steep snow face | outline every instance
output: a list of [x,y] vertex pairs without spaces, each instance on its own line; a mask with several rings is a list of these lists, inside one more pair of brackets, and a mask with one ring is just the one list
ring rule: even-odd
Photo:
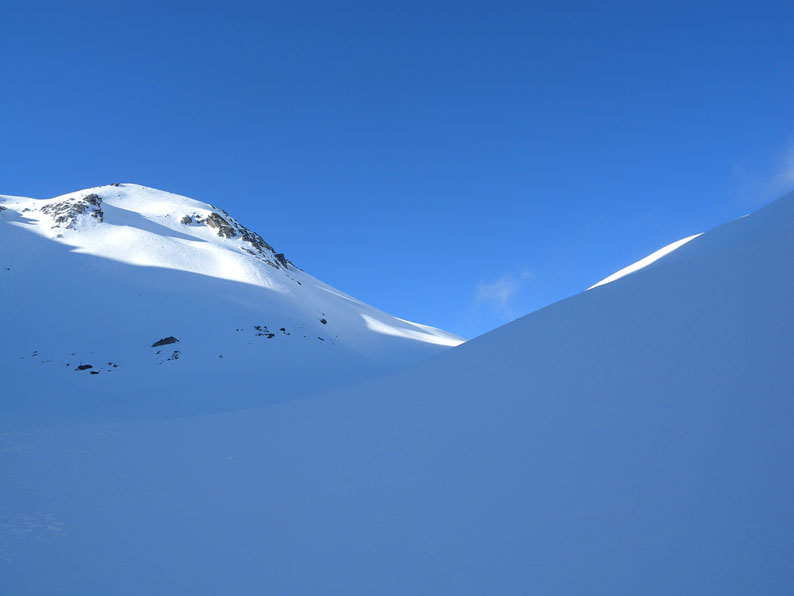
[[[216,206],[130,183],[89,189],[46,200],[1,196],[0,206],[0,300],[2,304],[0,355],[5,385],[11,391],[13,407],[30,408],[49,392],[71,396],[62,405],[74,399],[93,400],[101,407],[134,407],[144,411],[183,402],[193,412],[203,404],[214,409],[263,403],[373,374],[426,358],[463,340],[438,329],[401,320],[358,301],[306,274],[252,231]],[[172,336],[179,342],[152,347],[158,340]],[[250,390],[251,383],[260,383],[261,391]]]
[[0,592],[12,594],[172,594],[789,594],[794,586],[794,485],[791,465],[794,447],[794,194],[751,215],[701,235],[645,268],[534,313],[407,370],[332,392],[246,411],[171,419],[22,430],[5,417],[0,452],[4,481],[0,501]]

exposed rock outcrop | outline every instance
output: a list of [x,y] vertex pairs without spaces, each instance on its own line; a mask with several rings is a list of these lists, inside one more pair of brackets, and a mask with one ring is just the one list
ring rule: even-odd
[[41,208],[41,212],[48,215],[53,219],[53,228],[73,229],[77,226],[80,215],[87,214],[99,222],[104,221],[104,215],[101,208],[102,200],[99,195],[93,193],[80,198],[75,198],[69,199],[56,203],[48,204]]
[[237,233],[231,225],[217,213],[211,213],[206,219],[206,224],[210,227],[217,230],[218,236],[226,238],[232,238],[237,236]]
[[248,246],[241,246],[239,249],[271,267],[287,269],[291,266],[295,267],[293,263],[287,259],[284,253],[276,253],[274,248],[259,235],[242,225],[222,209],[212,206],[215,211],[205,216],[197,213],[187,214],[180,219],[180,223],[184,225],[205,225],[216,231],[218,236],[224,238],[239,238]]

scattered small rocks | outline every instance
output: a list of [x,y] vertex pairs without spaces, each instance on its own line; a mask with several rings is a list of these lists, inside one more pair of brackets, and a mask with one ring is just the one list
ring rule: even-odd
[[241,250],[255,258],[261,262],[270,266],[277,269],[278,265],[274,262],[258,253],[252,250],[245,247],[241,247]]
[[275,333],[270,332],[266,325],[255,325],[254,327],[255,331],[255,335],[260,337],[263,336],[269,339],[275,337]]
[[151,347],[158,347],[179,342],[179,340],[173,336],[168,336],[157,341],[153,343]]
[[71,361],[65,362],[62,360],[47,358],[47,354],[43,354],[37,351],[33,351],[32,357],[37,358],[41,365],[56,365],[60,367],[62,365],[68,368],[72,368],[76,371],[83,372],[88,371],[89,374],[94,375],[100,374],[100,372],[105,372],[110,373],[119,368],[119,364],[112,361],[107,362],[107,365],[95,365],[91,363],[87,363],[79,359],[75,359],[80,363],[73,367]]

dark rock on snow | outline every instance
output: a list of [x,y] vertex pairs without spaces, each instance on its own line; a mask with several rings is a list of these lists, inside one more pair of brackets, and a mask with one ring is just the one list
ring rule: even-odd
[[231,238],[236,236],[237,234],[233,227],[224,219],[216,213],[212,213],[207,217],[206,222],[208,226],[214,229],[217,229],[218,236],[226,238]]
[[288,268],[289,262],[286,258],[284,253],[277,253],[273,255],[275,258],[284,268]]
[[104,221],[104,215],[101,208],[102,199],[99,195],[92,193],[80,199],[70,199],[57,203],[46,205],[41,208],[41,212],[49,215],[53,218],[54,224],[53,228],[57,228],[74,229],[77,223],[78,218],[81,214],[88,213],[94,218],[100,222]]

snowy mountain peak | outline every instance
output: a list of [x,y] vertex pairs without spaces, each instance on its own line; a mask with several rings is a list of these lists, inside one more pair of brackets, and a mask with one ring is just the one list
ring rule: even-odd
[[[128,392],[132,395],[170,385],[179,393],[192,391],[231,406],[241,397],[227,395],[229,382],[262,384],[283,399],[322,386],[370,375],[420,360],[464,341],[453,334],[391,316],[327,285],[299,269],[261,237],[218,206],[135,184],[115,184],[74,192],[50,199],[0,196],[0,303],[4,305],[3,336],[19,338],[0,345],[0,359],[9,367],[8,382],[23,389],[32,374],[55,392],[65,384],[77,384],[80,395]],[[175,338],[174,345],[156,345],[162,338]],[[53,309],[52,296],[58,296],[58,307]]]
[[[200,247],[198,243],[209,243],[213,250],[219,250],[243,257],[237,264],[244,264],[251,260],[285,272],[294,266],[283,253],[278,252],[258,234],[246,228],[221,208],[178,195],[134,184],[115,184],[87,189],[45,200],[4,197],[3,205],[17,211],[38,228],[38,233],[77,247],[83,251],[140,265],[163,266],[165,261],[173,261],[174,252],[182,255],[186,270],[224,278],[232,271],[238,273],[230,279],[262,284],[261,276],[244,271],[251,267],[217,267],[227,263],[205,258],[208,246]],[[125,251],[143,242],[149,244],[149,251]],[[156,236],[167,240],[158,247],[152,246],[150,241]],[[201,267],[202,261],[210,266]]]

